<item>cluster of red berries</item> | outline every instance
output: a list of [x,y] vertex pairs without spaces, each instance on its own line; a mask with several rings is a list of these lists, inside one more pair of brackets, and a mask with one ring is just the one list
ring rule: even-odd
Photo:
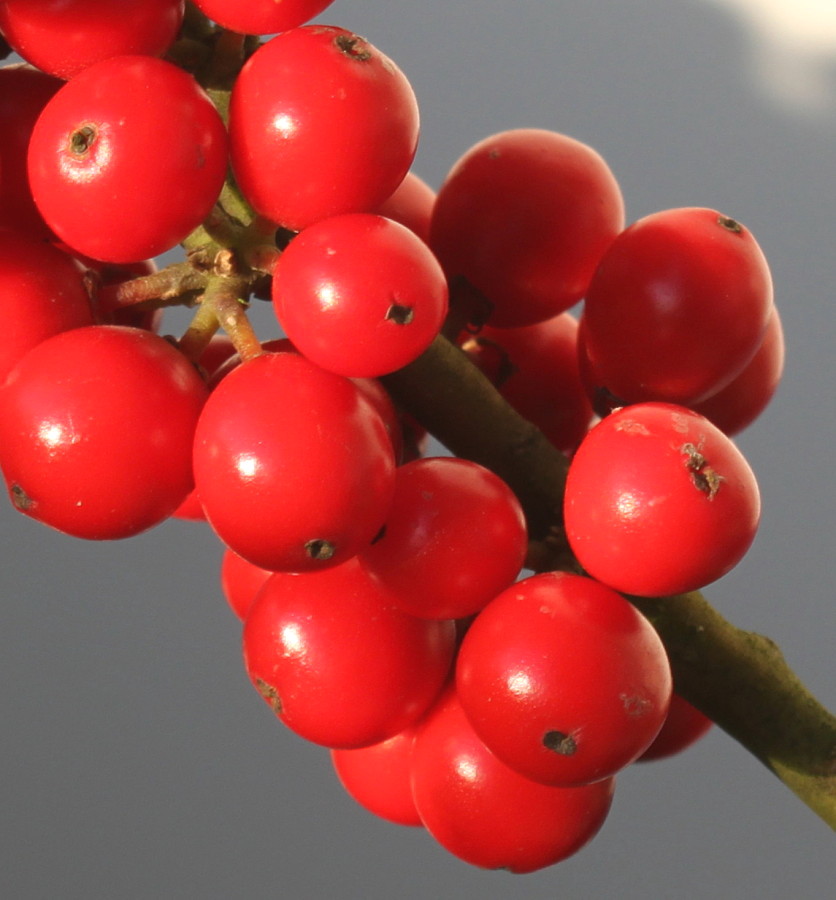
[[[0,205],[0,295],[5,325],[0,354],[0,464],[12,503],[24,514],[74,536],[98,540],[132,536],[173,516],[206,520],[225,546],[222,589],[242,621],[246,672],[274,713],[298,734],[329,749],[346,790],[368,809],[394,822],[424,826],[446,849],[479,866],[529,872],[573,854],[598,831],[610,807],[616,774],[633,762],[677,752],[710,723],[674,693],[666,651],[653,628],[622,595],[659,596],[693,591],[724,575],[742,558],[757,531],[760,496],[751,470],[730,438],[763,410],[780,378],[784,346],[765,259],[749,230],[716,210],[689,208],[662,211],[626,226],[621,192],[605,161],[590,147],[556,132],[524,128],[491,136],[463,154],[436,194],[409,171],[418,141],[418,109],[411,87],[398,67],[368,41],[342,28],[307,24],[328,2],[196,0],[185,19],[181,0],[133,0],[119,6],[95,0],[43,5],[8,0],[0,5],[0,32],[28,64],[0,68]],[[419,425],[393,403],[379,379],[415,362],[445,328],[513,406],[571,460],[562,519],[575,567],[525,576],[530,537],[518,497],[493,471],[462,458],[422,456]],[[271,299],[286,339],[261,344],[242,312],[250,295]],[[173,299],[200,304],[195,323],[179,342],[160,337],[160,309]],[[181,243],[190,251],[174,283],[147,260]],[[228,90],[217,88],[214,77],[238,55]],[[583,300],[580,322],[568,311]],[[220,325],[232,339],[212,339]]]

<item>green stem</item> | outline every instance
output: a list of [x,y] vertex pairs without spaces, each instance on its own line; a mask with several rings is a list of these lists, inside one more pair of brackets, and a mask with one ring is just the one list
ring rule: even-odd
[[202,317],[210,313],[214,315],[219,325],[226,331],[242,360],[247,360],[259,355],[263,352],[260,342],[246,314],[246,302],[244,298],[248,295],[249,283],[247,276],[229,275],[214,275],[210,280],[202,301],[203,308],[192,323],[197,329],[202,327]]
[[177,343],[184,356],[196,363],[221,325],[213,305],[202,302],[195,313],[186,331]]
[[787,664],[778,646],[769,638],[734,627],[712,608],[698,591],[688,594],[663,598],[629,598],[653,623],[667,647],[678,691],[754,754],[766,766],[824,820],[836,830],[836,718],[814,698]]
[[[667,649],[678,691],[749,750],[826,822],[836,829],[836,718],[814,698],[789,667],[776,645],[767,638],[739,629],[728,622],[697,592],[670,598],[629,598],[655,626]],[[487,466],[506,480],[524,506],[534,542],[530,562],[539,570],[575,565],[567,553],[561,522],[562,495],[568,463],[541,433],[512,409],[462,352],[440,336],[423,356],[404,369],[383,379],[397,401],[453,453]]]
[[518,496],[525,509],[530,536],[541,540],[562,534],[562,499],[568,461],[535,426],[523,418],[499,395],[485,375],[469,362],[463,353],[445,338],[439,336],[422,356],[408,366],[382,379],[389,393],[453,453],[483,464],[494,471],[508,483]]
[[159,307],[170,305],[187,305],[193,302],[206,285],[206,275],[196,269],[188,262],[171,264],[160,271],[117,284],[103,286],[99,292],[98,301],[102,309],[113,310],[144,304],[148,306]]

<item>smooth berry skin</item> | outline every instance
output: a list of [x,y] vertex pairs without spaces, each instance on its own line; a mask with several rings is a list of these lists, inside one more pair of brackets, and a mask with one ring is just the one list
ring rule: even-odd
[[394,496],[383,534],[362,555],[371,570],[392,590],[400,608],[418,617],[459,619],[476,613],[516,579],[527,552],[527,532],[522,508],[510,488],[493,472],[472,461],[449,457],[416,459],[397,468]]
[[413,172],[408,172],[405,178],[389,198],[388,198],[373,211],[377,214],[392,219],[406,226],[425,242],[429,244],[430,225],[436,193],[429,185]]
[[386,519],[394,487],[395,465],[391,442],[380,417],[358,388],[348,379],[324,371],[296,353],[266,353],[234,367],[212,390],[195,433],[194,460],[195,485],[207,519],[223,542],[254,565],[275,571],[303,571],[337,565],[353,556],[370,543]]
[[245,64],[232,91],[230,105],[231,162],[238,184],[256,211],[281,226],[298,231],[325,217],[344,213],[372,211],[392,194],[408,172],[417,147],[419,120],[417,103],[410,84],[396,64],[363,38],[338,27],[309,25],[281,33],[262,46]]
[[358,803],[374,815],[396,824],[413,827],[422,825],[413,799],[411,786],[412,752],[419,725],[414,725],[384,741],[364,748],[331,750],[332,765],[344,789]]
[[45,107],[34,128],[29,146],[28,171],[33,197],[46,222],[69,247],[96,260],[118,263],[134,262],[160,255],[184,239],[209,213],[223,185],[227,164],[227,136],[220,115],[194,79],[172,64],[152,57],[118,56],[90,66],[62,87]]
[[711,208],[679,208],[660,211],[638,220],[617,237],[602,258],[586,293],[584,308],[584,345],[592,368],[603,386],[623,404],[647,401],[664,401],[690,406],[723,389],[749,363],[763,340],[772,306],[773,290],[768,264],[754,236],[746,227]]
[[477,734],[498,757],[522,775],[544,784],[571,786],[595,782],[614,775],[645,751],[661,728],[668,710],[672,687],[670,668],[664,646],[649,622],[624,598],[591,578],[560,572],[530,576],[504,591],[477,616],[462,641],[456,668],[456,684],[461,704]]
[[700,403],[693,405],[693,409],[710,420],[727,435],[732,436],[741,432],[756,420],[769,404],[777,389],[783,373],[785,352],[783,329],[777,307],[773,306],[766,332],[760,347],[750,362],[734,380],[720,391]]
[[264,584],[248,612],[243,631],[244,661],[251,681],[267,703],[287,726],[306,739],[329,748],[357,748],[375,744],[394,736],[418,720],[433,702],[448,675],[455,644],[454,623],[420,620],[395,609],[388,591],[354,558],[339,567],[298,574],[276,573]]
[[735,444],[706,418],[684,407],[659,402],[630,405],[610,414],[591,430],[570,462],[564,501],[565,529],[571,549],[589,575],[619,591],[640,596],[664,596],[700,589],[730,571],[745,555],[756,535],[760,514],[760,495],[753,471]]
[[682,752],[702,738],[713,726],[712,720],[678,694],[674,692],[668,714],[659,733],[652,743],[635,762],[648,762],[668,758]]
[[273,307],[284,332],[302,354],[324,369],[350,377],[375,377],[387,375],[415,360],[439,333],[448,310],[448,289],[443,270],[427,246],[409,228],[383,216],[368,214],[348,214],[325,219],[308,227],[291,241],[276,264],[272,286]]
[[403,457],[404,442],[403,431],[398,411],[389,395],[380,380],[373,378],[357,378],[351,380],[366,398],[381,418],[391,442],[395,461],[399,463]]
[[250,0],[244,3],[239,0],[195,0],[195,5],[208,17],[225,28],[242,34],[267,35],[283,32],[301,25],[313,18],[332,4],[333,0]]
[[486,747],[472,727],[454,691],[446,691],[421,724],[413,751],[412,784],[414,801],[424,826],[443,847],[463,861],[487,869],[505,869],[515,873],[528,873],[561,862],[576,853],[598,833],[610,809],[616,780],[609,778],[587,786],[567,788],[548,786],[529,780],[503,763]]
[[226,547],[222,559],[220,578],[222,591],[231,609],[240,620],[244,621],[251,605],[258,592],[273,572],[256,566],[239,556],[231,550]]
[[63,79],[69,79],[94,63],[113,56],[135,54],[160,57],[173,42],[182,23],[185,5],[183,0],[119,0],[118,6],[110,0],[29,0],[5,0],[0,6],[0,30],[8,42],[19,55],[42,71]]
[[192,487],[191,445],[197,418],[206,396],[206,387],[190,362],[166,340],[148,331],[120,326],[95,325],[64,332],[41,342],[20,361],[0,389],[0,463],[13,504],[24,514],[73,536],[95,540],[127,538],[160,523],[171,514]]
[[93,312],[81,273],[73,260],[57,248],[22,233],[0,227],[0,311],[4,324],[0,348],[0,384],[28,351],[52,335],[75,328],[94,324]]
[[517,129],[493,135],[472,146],[452,167],[438,193],[431,222],[430,244],[451,279],[463,275],[493,306],[488,323],[497,327],[518,327],[542,321],[568,309],[583,297],[602,253],[624,226],[624,208],[619,186],[604,160],[590,147],[565,135],[540,129]]
[[45,223],[32,198],[27,171],[27,154],[32,129],[44,106],[62,85],[62,81],[24,64],[14,64],[0,68],[0,128],[4,137],[0,144],[0,164],[2,168],[2,180],[0,184],[0,207],[3,224],[36,237],[53,238],[52,233]]

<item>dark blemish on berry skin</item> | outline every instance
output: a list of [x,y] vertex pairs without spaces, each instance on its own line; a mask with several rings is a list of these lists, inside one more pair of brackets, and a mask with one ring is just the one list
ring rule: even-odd
[[332,542],[321,539],[313,539],[306,542],[305,547],[305,551],[308,557],[314,560],[327,560],[331,559],[336,551],[336,547]]
[[98,131],[94,125],[84,125],[74,131],[70,136],[68,143],[68,149],[74,156],[81,157],[85,156],[95,143],[98,137]]
[[685,466],[689,471],[692,482],[697,489],[704,493],[709,501],[714,499],[724,479],[708,462],[698,447],[690,442],[682,445],[681,452],[686,455]]
[[738,234],[742,233],[743,227],[740,223],[733,219],[725,216],[720,215],[717,220],[717,224],[729,231]]
[[261,695],[268,703],[276,715],[281,715],[283,708],[281,700],[278,691],[271,685],[259,678],[255,683],[257,689]]
[[560,755],[567,756],[573,755],[577,749],[577,744],[572,735],[557,730],[547,731],[543,738],[543,745],[548,749]]
[[33,508],[36,504],[26,493],[21,486],[17,484],[13,484],[10,489],[10,494],[13,505],[18,510],[25,513]]
[[393,303],[387,311],[385,319],[399,325],[408,325],[414,320],[414,311],[412,307],[400,304]]

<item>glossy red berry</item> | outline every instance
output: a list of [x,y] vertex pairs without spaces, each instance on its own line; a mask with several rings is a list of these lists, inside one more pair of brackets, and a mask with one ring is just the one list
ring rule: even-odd
[[368,566],[393,592],[400,607],[413,615],[431,618],[462,618],[478,611],[516,579],[527,552],[527,536],[524,516],[518,500],[509,487],[491,471],[471,461],[450,457],[418,459],[401,466],[396,472],[395,493],[382,535],[363,554]]
[[391,196],[378,206],[374,212],[407,226],[426,243],[429,243],[430,224],[436,193],[429,185],[413,172],[408,172],[405,178]]
[[80,271],[71,258],[55,247],[22,233],[0,227],[0,314],[4,323],[0,346],[0,384],[28,351],[47,338],[64,331],[94,323],[92,307]]
[[190,362],[164,339],[148,331],[117,326],[95,325],[63,332],[37,345],[17,364],[0,390],[0,462],[13,505],[24,514],[71,535],[91,539],[111,539],[129,537],[158,524],[172,513],[192,487],[191,446],[197,418],[206,395],[205,385]]
[[394,459],[398,464],[401,460],[403,453],[404,437],[398,412],[390,396],[379,380],[374,378],[354,378],[353,382],[381,417],[392,445]]
[[755,538],[760,514],[759,488],[749,464],[733,442],[706,418],[684,407],[661,403],[642,403],[622,408],[604,419],[590,431],[574,456],[568,472],[564,506],[565,529],[570,546],[584,569],[593,577],[621,592],[644,596],[661,596],[699,589],[725,574],[739,562]]
[[531,576],[506,589],[477,616],[464,637],[457,660],[456,683],[461,705],[478,735],[501,760],[526,777],[547,784],[568,786],[589,783],[611,776],[636,759],[651,744],[666,717],[671,695],[671,672],[664,646],[649,622],[623,597],[591,578],[560,572]]
[[212,391],[197,426],[194,454],[195,485],[209,523],[228,546],[253,564],[270,570],[297,571],[333,566],[352,557],[371,542],[385,520],[392,497],[395,470],[392,446],[381,417],[351,380],[324,371],[296,353],[265,353],[232,369]]
[[729,436],[735,435],[750,425],[766,408],[777,390],[783,372],[785,347],[783,329],[777,308],[773,306],[766,332],[760,347],[750,362],[738,376],[724,388],[693,407],[695,411],[703,415]]
[[258,592],[273,572],[254,565],[227,548],[223,555],[221,569],[221,585],[222,591],[230,607],[239,619],[243,621]]
[[421,826],[422,822],[416,810],[411,788],[412,752],[418,725],[414,725],[384,741],[364,748],[331,750],[332,763],[342,785],[352,798],[371,813],[396,824],[411,826]]
[[231,162],[240,187],[257,212],[283,227],[297,231],[323,218],[343,213],[372,211],[392,194],[410,169],[418,139],[418,108],[411,86],[396,64],[364,39],[342,28],[310,25],[283,32],[264,44],[246,63],[233,87],[230,109]]
[[249,677],[263,698],[285,724],[306,739],[331,748],[354,748],[375,744],[394,736],[416,721],[432,703],[448,673],[454,650],[455,628],[452,622],[420,620],[395,609],[388,592],[355,558],[337,567],[299,574],[276,573],[263,585],[246,617],[243,638],[245,664]]
[[64,79],[71,78],[92,64],[113,56],[133,54],[161,56],[174,41],[183,19],[185,5],[183,0],[119,0],[118,6],[109,0],[5,0],[0,6],[0,30],[8,42],[19,55],[42,71]]
[[69,247],[97,260],[124,263],[147,259],[169,250],[187,236],[209,213],[222,187],[227,168],[226,131],[216,108],[191,76],[172,64],[152,57],[118,56],[90,66],[61,88],[45,107],[32,132],[28,160],[29,181],[36,204],[47,223]]
[[772,284],[768,265],[758,243],[746,227],[713,209],[681,208],[660,211],[640,219],[619,235],[604,255],[588,288],[584,308],[584,343],[592,368],[603,386],[623,404],[651,400],[692,405],[725,387],[749,363],[763,339],[772,306]]
[[274,272],[272,293],[274,308],[282,328],[299,351],[326,370],[352,377],[375,377],[391,373],[416,359],[439,333],[447,312],[448,294],[444,272],[427,246],[409,228],[385,217],[368,214],[350,214],[331,217],[311,225],[292,240],[279,259]]
[[456,162],[439,190],[432,217],[430,243],[450,277],[463,276],[494,305],[488,323],[498,327],[524,326],[547,319],[569,308],[584,296],[593,272],[603,252],[623,227],[624,213],[620,189],[605,161],[590,147],[565,135],[540,129],[517,129],[496,134],[477,143]]
[[516,873],[528,873],[565,860],[586,845],[597,834],[609,811],[615,786],[615,779],[604,779],[588,786],[566,788],[543,785],[527,779],[500,761],[482,742],[470,724],[453,690],[449,692],[436,704],[419,729],[413,751],[412,774],[413,798],[422,821],[434,838],[450,852],[470,864],[489,869],[506,869]]
[[205,15],[225,28],[244,34],[267,35],[285,31],[303,24],[316,16],[329,6],[334,0],[249,0],[243,3],[239,0],[195,0],[195,4]]
[[678,694],[673,693],[668,714],[659,733],[653,742],[636,762],[654,761],[676,755],[694,744],[710,730],[713,723],[708,717]]

